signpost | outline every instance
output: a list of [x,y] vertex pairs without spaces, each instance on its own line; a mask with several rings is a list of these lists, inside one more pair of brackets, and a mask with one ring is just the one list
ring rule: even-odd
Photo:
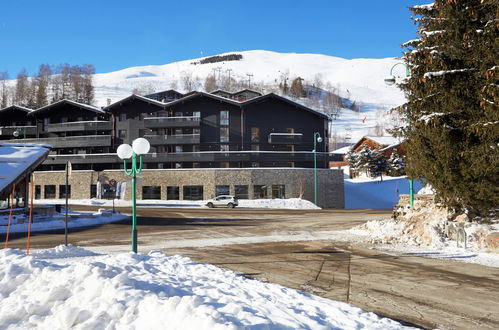
[[111,188],[112,194],[113,211],[113,215],[115,212],[115,201],[114,201],[116,197],[117,187],[117,181],[113,179],[112,179],[108,181]]

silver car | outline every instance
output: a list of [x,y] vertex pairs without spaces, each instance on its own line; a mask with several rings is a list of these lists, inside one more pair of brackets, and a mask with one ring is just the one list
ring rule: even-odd
[[213,199],[207,201],[206,206],[210,208],[219,207],[224,207],[233,208],[237,206],[238,206],[238,201],[235,197],[228,195],[222,195],[218,196]]

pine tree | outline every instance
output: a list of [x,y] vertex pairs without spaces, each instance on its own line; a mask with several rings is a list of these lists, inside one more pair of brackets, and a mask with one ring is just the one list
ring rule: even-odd
[[7,107],[9,99],[9,95],[7,83],[8,77],[8,73],[6,72],[0,72],[0,109]]
[[437,192],[437,199],[452,208],[461,210],[466,209],[483,215],[499,203],[498,164],[499,121],[498,100],[498,79],[497,50],[499,46],[497,17],[498,13],[498,0],[436,0],[434,4],[411,7],[421,38],[409,42],[404,45],[411,48],[404,55],[412,75],[401,86],[407,93],[408,103],[400,109],[410,124],[402,131],[407,139],[408,174],[413,178],[427,180]]

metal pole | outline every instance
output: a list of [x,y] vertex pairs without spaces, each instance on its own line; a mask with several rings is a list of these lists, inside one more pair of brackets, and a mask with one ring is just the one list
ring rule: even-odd
[[[410,199],[410,203],[411,209],[414,205],[414,180],[412,179],[409,180]],[[405,67],[406,71],[406,77],[409,77],[410,75],[410,71],[406,63],[400,62],[395,64],[394,64],[390,70],[390,75],[393,75],[393,71],[394,67],[398,65],[402,65]],[[411,126],[412,125],[411,120],[409,117],[409,126]]]
[[314,204],[318,205],[317,204],[317,169],[316,150],[316,137],[317,133],[314,133],[313,137],[314,143],[314,183]]
[[66,165],[65,190],[65,246],[69,245],[68,244],[68,185],[69,169],[69,165],[67,161]]
[[133,153],[132,160],[132,251],[137,254],[137,234],[136,213],[136,168],[137,164],[136,163],[136,155],[137,154]]

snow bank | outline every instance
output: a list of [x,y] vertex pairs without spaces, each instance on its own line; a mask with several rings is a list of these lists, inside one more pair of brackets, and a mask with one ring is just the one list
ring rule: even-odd
[[[93,213],[75,212],[72,211],[68,217],[68,228],[74,228],[98,225],[120,221],[127,219],[130,216],[117,213],[113,213],[109,211]],[[65,229],[65,215],[61,213],[51,218],[40,221],[35,215],[29,231],[33,232],[54,230]],[[22,223],[12,222],[10,226],[10,233],[28,232],[28,217],[18,217],[17,220],[21,219],[26,220]],[[8,215],[0,218],[0,234],[5,234],[7,230]]]
[[22,251],[8,249],[0,250],[0,328],[93,329],[187,329],[235,329],[240,328],[263,329],[330,329],[335,328],[346,329],[404,329],[399,323],[344,303],[336,302],[277,285],[251,280],[211,265],[194,263],[190,259],[178,256],[168,257],[157,251],[151,251],[148,255],[130,253],[114,255],[91,256],[68,259],[58,259],[62,254],[81,255],[83,250],[71,247],[62,249],[60,247],[27,257]]
[[[254,208],[296,209],[321,209],[310,201],[297,198],[292,198],[288,199],[260,199],[248,200],[238,199],[239,207]],[[172,200],[138,200],[136,204],[140,207],[204,207],[208,201]],[[75,205],[92,205],[110,207],[113,205],[113,200],[83,199],[70,199],[68,204]],[[34,200],[36,204],[64,204],[66,200],[51,199]],[[115,200],[114,205],[121,207],[130,207],[132,204],[130,200]]]
[[[346,209],[363,209],[367,208],[374,209],[392,209],[398,202],[401,194],[409,194],[409,180],[405,177],[383,177],[383,181],[380,181],[380,178],[372,179],[368,178],[356,179],[345,179],[344,182],[345,206]],[[414,190],[417,192],[422,186],[420,182],[414,181]]]

